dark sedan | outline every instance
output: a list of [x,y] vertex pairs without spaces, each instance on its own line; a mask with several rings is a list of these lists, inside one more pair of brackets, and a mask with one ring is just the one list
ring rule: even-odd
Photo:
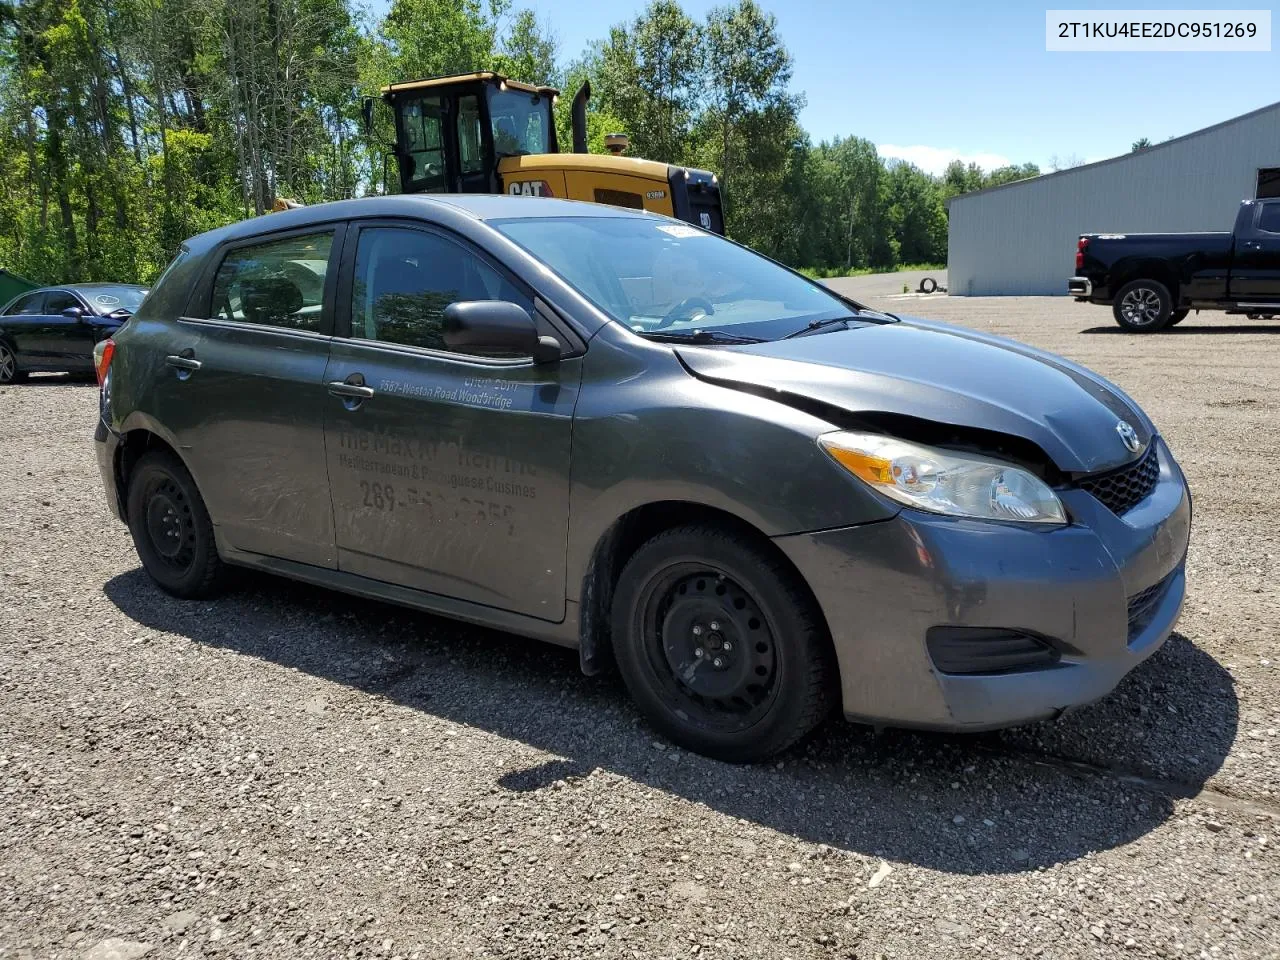
[[612,658],[645,716],[678,743],[728,761],[766,758],[798,740],[834,709],[872,723],[974,731],[1048,717],[1103,696],[1168,637],[1182,605],[1191,505],[1183,474],[1148,416],[1115,386],[1069,361],[974,331],[871,311],[714,234],[652,214],[543,198],[394,196],[348,201],[273,214],[192,239],[121,334],[102,345],[98,459],[112,509],[128,524],[142,564],[162,588],[180,597],[208,597],[233,564],[576,647],[589,674]]
[[89,372],[93,370],[93,351],[96,344],[112,335],[137,309],[148,291],[145,287],[123,284],[85,283],[42,288],[19,296],[8,304],[0,315],[0,384],[20,382],[32,371]]

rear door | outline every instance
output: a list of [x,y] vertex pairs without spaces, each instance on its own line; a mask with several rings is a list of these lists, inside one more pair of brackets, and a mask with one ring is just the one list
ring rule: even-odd
[[1237,233],[1231,270],[1230,289],[1231,298],[1240,303],[1274,304],[1280,301],[1280,199],[1257,201],[1253,217],[1244,230]]
[[[94,330],[92,313],[78,296],[66,290],[51,290],[46,293],[39,337],[42,351],[52,362],[56,362],[62,370],[92,370],[92,351],[94,343]],[[63,316],[63,311],[69,308],[79,308],[82,318],[74,319]]]
[[571,419],[579,388],[580,360],[535,365],[529,357],[487,357],[451,352],[442,341],[443,308],[458,300],[507,299],[534,310],[533,294],[497,264],[458,237],[424,227],[392,223],[364,223],[348,239],[339,300],[339,325],[325,378],[334,392],[325,400],[325,435],[340,570],[375,579],[558,622],[564,618]]
[[337,565],[324,453],[323,418],[327,397],[323,381],[329,351],[336,272],[344,227],[331,224],[259,236],[231,244],[214,253],[188,308],[189,315],[179,318],[157,364],[156,417],[170,429],[202,492],[222,544],[240,551],[331,568]]

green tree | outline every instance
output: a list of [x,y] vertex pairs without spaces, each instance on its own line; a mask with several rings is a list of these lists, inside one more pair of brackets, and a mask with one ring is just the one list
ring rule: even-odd
[[593,87],[601,111],[618,119],[631,139],[635,154],[671,164],[684,161],[690,129],[697,108],[703,63],[696,25],[673,0],[654,0],[632,23],[612,27],[606,40],[587,58]]

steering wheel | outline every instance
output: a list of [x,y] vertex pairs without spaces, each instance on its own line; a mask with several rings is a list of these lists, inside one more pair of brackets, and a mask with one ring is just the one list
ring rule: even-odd
[[[715,311],[712,304],[704,298],[696,296],[686,298],[678,303],[662,317],[655,329],[664,329],[669,327],[679,320],[684,319],[694,320],[693,309],[700,309],[705,316],[713,316]],[[683,316],[686,310],[692,311],[687,316]]]

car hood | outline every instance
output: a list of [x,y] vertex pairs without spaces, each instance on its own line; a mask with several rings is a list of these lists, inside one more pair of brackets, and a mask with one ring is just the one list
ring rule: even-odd
[[994,431],[1033,442],[1065,473],[1095,473],[1133,461],[1116,427],[1123,419],[1135,428],[1144,450],[1154,433],[1153,425],[1132,400],[1102,377],[1064,359],[1009,340],[927,320],[907,318],[897,322],[735,347],[679,347],[676,352],[696,377],[725,385],[778,391],[780,395],[806,398],[854,414],[896,414],[950,425]]

